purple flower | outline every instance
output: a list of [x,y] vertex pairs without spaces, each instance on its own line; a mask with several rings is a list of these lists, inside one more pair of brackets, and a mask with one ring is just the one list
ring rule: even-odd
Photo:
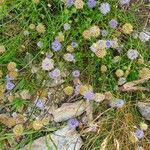
[[69,8],[70,7],[74,4],[74,0],[66,0],[66,4]]
[[95,94],[91,91],[87,91],[86,93],[85,91],[84,98],[88,100],[93,100],[95,98]]
[[44,109],[44,104],[43,100],[38,99],[34,102],[36,106],[36,107],[42,110]]
[[78,45],[76,42],[72,42],[71,45],[74,49],[75,48],[79,46]]
[[109,26],[114,29],[118,26],[118,22],[114,19],[113,18],[110,22],[109,20]]
[[75,61],[74,56],[73,54],[69,53],[68,53],[64,55],[64,59],[69,62],[71,62]]
[[54,71],[49,72],[49,76],[53,79],[55,79],[59,77],[60,75],[60,70],[57,68],[53,70]]
[[139,129],[138,128],[135,132],[135,134],[138,139],[142,139],[144,137],[144,133],[143,130]]
[[58,51],[61,50],[62,46],[62,45],[58,40],[54,40],[56,41],[52,42],[52,48],[54,51]]
[[87,4],[89,8],[94,8],[95,7],[97,2],[95,1],[97,0],[88,0]]
[[76,70],[72,72],[72,74],[73,76],[78,78],[80,75],[80,71],[78,70]]
[[113,42],[111,40],[107,40],[106,43],[106,48],[110,48],[113,44]]
[[79,126],[79,121],[75,118],[70,119],[68,120],[68,124],[69,128],[74,129]]
[[130,3],[130,0],[119,0],[120,5],[126,5]]
[[100,12],[105,15],[110,12],[110,4],[106,2],[105,3],[101,3],[101,4],[99,8]]
[[121,108],[125,103],[125,101],[121,99],[117,99],[117,100],[110,102],[110,106],[114,108]]
[[7,81],[6,85],[6,89],[10,91],[15,87],[15,84],[13,82],[9,81]]

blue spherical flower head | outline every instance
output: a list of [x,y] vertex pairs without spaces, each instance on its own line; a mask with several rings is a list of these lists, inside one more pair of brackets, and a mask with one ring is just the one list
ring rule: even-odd
[[6,84],[6,88],[9,92],[10,91],[15,87],[15,84],[13,82],[9,81],[8,80]]
[[56,41],[52,42],[52,49],[55,51],[60,51],[62,47],[62,45],[58,40],[54,40]]
[[87,91],[86,93],[85,91],[84,97],[85,99],[90,100],[94,100],[95,96],[95,94],[91,91]]
[[68,124],[69,128],[74,129],[79,126],[79,121],[75,118],[70,119],[68,120]]
[[44,110],[44,102],[42,100],[38,99],[34,102],[36,106],[36,107],[42,110]]
[[53,79],[57,79],[60,75],[61,72],[60,71],[58,68],[54,69],[53,71],[49,72],[49,76]]
[[96,7],[96,2],[97,4],[96,0],[88,0],[87,4],[89,8],[93,8]]
[[117,28],[118,24],[118,22],[114,19],[113,19],[109,21],[109,26],[114,29]]
[[111,40],[107,40],[106,43],[106,48],[110,48],[113,44],[113,42]]
[[74,70],[72,73],[73,77],[74,77],[78,78],[80,75],[80,71],[78,70]]
[[66,0],[66,4],[69,8],[70,7],[74,4],[74,0]]
[[138,128],[135,132],[135,134],[138,139],[142,139],[144,137],[144,133],[143,130],[139,129]]
[[106,2],[105,3],[101,3],[101,4],[99,8],[100,12],[105,15],[110,12],[110,4]]

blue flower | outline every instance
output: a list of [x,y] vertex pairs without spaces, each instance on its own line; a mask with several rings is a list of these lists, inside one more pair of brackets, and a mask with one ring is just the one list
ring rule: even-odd
[[88,0],[87,4],[89,8],[93,8],[96,7],[96,2],[97,4],[96,0]]
[[106,48],[110,48],[113,44],[113,42],[111,40],[107,40],[106,43]]
[[143,130],[139,129],[138,128],[135,132],[135,134],[138,139],[142,139],[144,137],[144,133]]
[[79,126],[79,121],[75,118],[70,119],[68,120],[68,124],[69,128],[74,129]]
[[52,49],[55,51],[60,51],[62,47],[62,45],[58,40],[54,40],[56,41],[52,42]]
[[90,100],[94,100],[95,96],[95,94],[91,91],[87,91],[86,93],[85,91],[84,97],[85,99]]
[[99,6],[99,10],[101,11],[101,13],[105,15],[110,12],[110,4],[106,2],[105,3],[101,3],[100,8]]
[[6,85],[6,89],[10,91],[15,87],[15,84],[13,82],[9,81],[7,81]]
[[34,102],[36,106],[36,107],[42,110],[44,110],[44,104],[43,100],[38,99]]
[[69,8],[70,7],[74,4],[74,0],[66,0],[66,4]]
[[72,73],[73,76],[78,78],[80,75],[80,71],[78,70],[74,70]]
[[109,26],[114,29],[118,26],[118,22],[114,19],[113,19],[109,21]]
[[60,75],[60,70],[57,68],[53,70],[54,71],[49,72],[49,76],[53,79],[57,79]]

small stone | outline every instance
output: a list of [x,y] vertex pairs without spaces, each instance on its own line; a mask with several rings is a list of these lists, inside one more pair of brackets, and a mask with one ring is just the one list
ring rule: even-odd
[[67,126],[65,126],[65,127],[56,131],[52,134],[47,135],[39,138],[34,141],[33,141],[32,145],[30,144],[27,145],[23,148],[20,150],[29,150],[31,148],[33,150],[49,150],[47,149],[54,150],[80,150],[80,149],[83,144],[83,142],[80,136],[76,130],[75,129],[71,129]]
[[72,103],[66,103],[64,104],[59,108],[53,111],[52,114],[54,118],[55,123],[56,122],[60,122],[65,121],[71,118],[75,118],[80,115],[84,112],[86,111],[86,103],[82,100],[80,101],[79,101]]
[[141,114],[145,119],[150,121],[150,103],[138,102],[138,104],[137,105]]

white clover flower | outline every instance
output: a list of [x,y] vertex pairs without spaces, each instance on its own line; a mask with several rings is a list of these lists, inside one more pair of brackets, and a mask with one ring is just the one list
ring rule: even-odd
[[64,30],[69,30],[71,27],[72,26],[68,23],[65,23],[64,26]]
[[38,47],[41,48],[43,47],[43,42],[41,41],[40,40],[37,44]]
[[139,54],[137,50],[131,49],[129,49],[127,53],[127,57],[132,60],[133,60],[137,58]]
[[48,71],[53,69],[54,67],[54,60],[53,59],[45,58],[42,62],[42,68],[43,70],[47,70]]
[[24,36],[29,36],[29,34],[30,34],[28,30],[26,30],[23,32]]
[[148,31],[144,32],[140,32],[139,37],[139,39],[143,42],[145,42],[150,40],[150,32],[146,32]]

